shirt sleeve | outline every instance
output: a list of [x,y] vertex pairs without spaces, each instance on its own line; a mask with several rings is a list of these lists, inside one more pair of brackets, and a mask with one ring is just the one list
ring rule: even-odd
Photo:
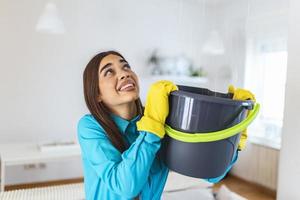
[[98,176],[106,185],[109,189],[118,194],[125,197],[132,198],[138,195],[147,180],[151,166],[160,147],[160,138],[152,133],[141,131],[136,140],[126,151],[121,154],[111,143],[102,127],[94,121],[88,118],[82,118],[78,124],[78,139],[81,147],[82,153],[85,158],[95,171]]

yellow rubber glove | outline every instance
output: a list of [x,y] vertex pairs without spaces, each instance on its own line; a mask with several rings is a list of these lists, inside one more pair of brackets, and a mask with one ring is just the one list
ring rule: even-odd
[[[236,88],[232,85],[231,84],[228,88],[228,93],[232,93],[233,95],[232,99],[237,100],[253,100],[255,102],[256,100],[254,94],[247,90],[239,88],[234,89]],[[238,147],[239,150],[243,150],[245,148],[247,139],[247,129],[245,129],[242,133],[240,139]]]
[[165,130],[164,126],[167,115],[168,117],[169,111],[169,99],[168,101],[169,94],[173,91],[178,90],[178,88],[175,84],[170,81],[163,80],[155,83],[151,85],[149,92],[148,92],[145,106],[144,115],[137,123],[137,130],[150,132],[156,135],[161,138],[163,138],[165,134]]

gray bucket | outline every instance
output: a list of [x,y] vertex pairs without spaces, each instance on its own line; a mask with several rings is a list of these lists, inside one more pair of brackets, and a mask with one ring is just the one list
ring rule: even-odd
[[[173,129],[189,134],[198,133],[211,133],[229,128],[239,123],[244,120],[247,114],[247,110],[252,110],[254,102],[249,100],[245,101],[240,101],[232,100],[232,95],[210,91],[209,89],[182,86],[178,85],[179,90],[171,93],[169,97],[169,114],[165,122]],[[167,135],[162,141],[162,145],[160,151],[161,156],[168,168],[181,174],[198,178],[213,178],[221,176],[226,170],[230,164],[237,149],[241,134],[238,133],[230,137],[220,140],[208,142],[200,142],[194,143],[179,141]]]

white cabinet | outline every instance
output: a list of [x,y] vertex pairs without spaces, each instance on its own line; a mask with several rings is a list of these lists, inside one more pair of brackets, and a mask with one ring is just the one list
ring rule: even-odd
[[1,168],[0,172],[1,172],[0,192],[4,191],[6,174],[6,167],[11,166],[23,165],[30,164],[63,160],[76,157],[77,158],[81,158],[81,153],[80,146],[77,144],[65,146],[58,146],[55,148],[46,148],[41,151],[38,145],[33,143],[14,143],[12,144],[1,144],[0,153]]

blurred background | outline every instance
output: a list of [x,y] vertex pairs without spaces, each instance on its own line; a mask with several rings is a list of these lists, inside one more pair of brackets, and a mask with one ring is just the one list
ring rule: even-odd
[[[296,76],[300,71],[296,67],[297,61],[296,54],[299,42],[297,26],[300,6],[296,0],[168,0],[130,0],[126,1],[80,0],[29,0],[25,1],[7,0],[0,0],[0,89],[1,93],[0,116],[0,153],[3,172],[1,177],[8,189],[15,185],[22,185],[63,180],[77,180],[83,176],[80,156],[67,153],[63,159],[55,159],[68,151],[78,151],[76,132],[77,123],[81,116],[88,112],[84,101],[82,79],[83,70],[90,59],[98,52],[109,50],[117,50],[126,58],[139,78],[141,90],[140,96],[144,103],[149,85],[156,80],[168,79],[180,84],[195,86],[226,93],[229,84],[251,90],[263,107],[257,119],[249,129],[249,140],[245,149],[230,174],[247,187],[253,184],[259,188],[257,193],[267,193],[266,199],[274,199],[279,188],[279,199],[287,196],[300,198],[300,194],[287,185],[288,177],[296,181],[300,171],[287,169],[300,163],[299,159],[287,162],[297,155],[295,140],[300,137],[295,135],[298,129],[296,100],[299,94],[299,82]],[[46,158],[41,158],[39,154],[31,149],[33,145],[46,154]]]

